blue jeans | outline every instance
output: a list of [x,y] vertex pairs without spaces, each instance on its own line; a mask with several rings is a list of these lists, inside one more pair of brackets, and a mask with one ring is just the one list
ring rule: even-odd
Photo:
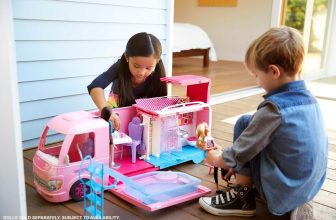
[[235,125],[234,124],[234,128],[233,141],[237,141],[236,140],[245,129],[246,129],[252,118],[252,115],[242,115],[237,121]]
[[[252,179],[253,183],[257,190],[260,197],[265,201],[266,201],[262,188],[260,178],[260,159],[259,154],[256,156],[250,161],[245,164],[242,169],[241,169],[236,173],[246,176],[250,176]],[[233,141],[236,141],[241,134],[247,127],[252,119],[252,115],[242,115],[237,121],[234,127]]]
[[[234,142],[236,141],[241,134],[247,127],[249,124],[252,118],[252,115],[243,115],[241,116],[240,116],[234,126],[233,141]],[[250,162],[247,162],[243,167],[243,168],[238,171],[236,172],[245,176],[251,176]]]

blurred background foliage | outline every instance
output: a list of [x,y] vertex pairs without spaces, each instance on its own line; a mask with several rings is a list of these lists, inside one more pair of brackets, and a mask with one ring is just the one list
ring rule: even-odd
[[[306,7],[307,1],[305,0],[288,0],[287,3],[286,8],[285,21],[285,25],[288,26],[295,28],[301,32],[302,34],[304,29],[305,17]],[[317,48],[315,43],[314,45],[315,41],[319,40],[318,36],[315,35],[318,34],[322,34],[320,33],[316,33],[314,22],[317,20],[317,16],[324,15],[326,15],[328,6],[328,0],[314,0],[313,12],[312,19],[308,50],[310,52],[320,52],[321,48]]]

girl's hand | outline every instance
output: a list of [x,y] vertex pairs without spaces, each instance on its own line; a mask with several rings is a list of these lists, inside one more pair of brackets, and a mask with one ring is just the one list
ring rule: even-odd
[[118,114],[112,112],[111,116],[110,117],[110,121],[112,122],[113,126],[114,129],[118,131],[119,131],[120,127],[120,119]]

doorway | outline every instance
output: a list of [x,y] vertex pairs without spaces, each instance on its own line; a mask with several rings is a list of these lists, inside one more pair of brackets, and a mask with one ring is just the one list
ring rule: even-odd
[[282,12],[281,24],[295,28],[301,32],[303,36],[305,44],[305,49],[307,53],[304,63],[303,70],[303,78],[307,80],[322,78],[325,74],[326,56],[328,39],[329,21],[331,4],[331,0],[284,0]]

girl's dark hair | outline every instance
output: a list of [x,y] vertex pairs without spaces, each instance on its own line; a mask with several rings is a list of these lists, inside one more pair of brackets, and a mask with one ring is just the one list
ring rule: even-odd
[[119,62],[119,66],[118,77],[115,83],[116,83],[113,89],[118,95],[118,106],[120,107],[129,106],[135,103],[135,98],[133,92],[131,80],[132,75],[129,69],[126,59],[125,53],[128,57],[142,56],[143,57],[154,57],[160,61],[157,63],[153,72],[149,77],[150,86],[146,86],[145,96],[144,98],[163,96],[167,96],[167,88],[166,83],[160,81],[160,77],[165,77],[165,70],[161,58],[162,53],[162,49],[160,41],[153,35],[145,32],[141,32],[134,35],[130,38],[126,46],[126,51],[121,57]]

